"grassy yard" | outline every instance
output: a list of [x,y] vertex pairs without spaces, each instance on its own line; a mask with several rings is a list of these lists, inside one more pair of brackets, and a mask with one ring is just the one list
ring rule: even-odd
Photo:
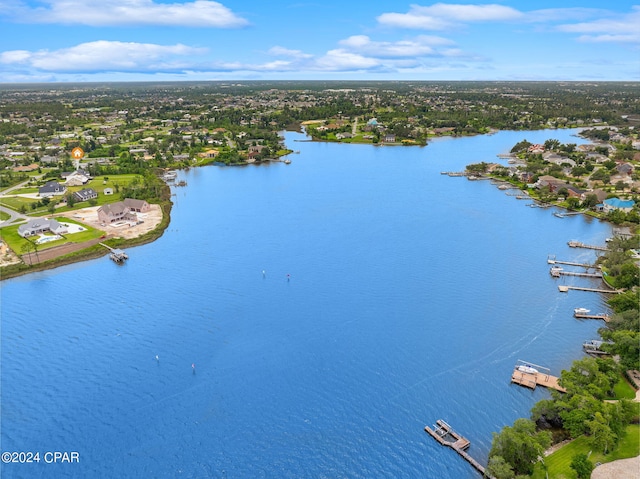
[[26,215],[32,212],[30,207],[31,203],[39,201],[31,198],[15,197],[8,196],[0,198],[0,205],[7,207],[16,211],[19,211],[21,206],[25,204],[26,210]]
[[634,399],[636,394],[635,390],[624,377],[621,377],[617,384],[614,387],[614,399]]
[[[40,251],[69,242],[79,243],[98,238],[104,234],[104,231],[98,230],[80,222],[64,217],[57,217],[57,221],[63,223],[71,223],[80,225],[84,227],[85,231],[75,233],[67,234],[61,239],[44,243],[38,245],[38,251]],[[19,255],[23,254],[23,249],[30,241],[18,235],[18,225],[13,226],[7,226],[0,229],[0,236],[15,253]]]
[[0,221],[4,221],[10,218],[11,216],[9,214],[2,211],[0,211]]
[[[123,175],[109,175],[107,180],[102,176],[92,179],[85,185],[81,186],[69,187],[66,194],[70,194],[85,188],[93,188],[98,194],[96,205],[100,205],[115,202],[120,200],[118,192],[116,193],[117,188],[128,186],[135,178],[141,179],[141,175],[129,174]],[[37,203],[39,199],[8,196],[0,199],[0,205],[10,208],[18,212],[23,204],[26,209],[25,214],[36,215],[34,216],[49,214],[48,207],[40,207],[34,210],[30,207],[33,203]],[[75,203],[73,207],[65,207],[56,208],[55,213],[65,212],[89,206],[89,202]],[[11,194],[26,193],[37,193],[37,188],[24,188],[22,189]],[[110,188],[114,191],[114,195],[104,195],[104,188]],[[52,199],[52,202],[59,202],[63,196],[57,196]]]
[[[588,454],[591,462],[595,464],[597,462],[603,463],[621,459],[634,457],[640,455],[640,425],[635,424],[627,426],[625,437],[621,440],[616,450],[606,456],[600,452],[593,451],[589,440],[586,436],[582,436],[574,440],[549,456],[545,460],[549,479],[575,479],[577,474],[569,467],[573,457],[577,454]],[[545,472],[542,464],[537,464],[531,479],[545,479]]]

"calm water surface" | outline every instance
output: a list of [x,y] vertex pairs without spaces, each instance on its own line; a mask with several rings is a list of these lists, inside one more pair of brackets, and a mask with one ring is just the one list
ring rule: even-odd
[[80,464],[10,464],[2,467],[2,477],[369,478],[375,477],[470,478],[480,477],[450,450],[437,445],[422,429],[441,417],[473,442],[469,452],[483,463],[490,448],[491,433],[528,414],[532,405],[549,394],[509,385],[511,371],[518,358],[545,366],[557,374],[582,355],[581,341],[595,338],[599,322],[572,319],[575,306],[604,312],[603,298],[593,293],[557,293],[558,283],[590,285],[584,278],[551,280],[546,261],[548,253],[565,260],[594,261],[595,253],[566,246],[569,239],[600,245],[612,233],[608,224],[581,217],[555,218],[552,209],[531,208],[488,182],[442,176],[439,171],[462,170],[467,163],[495,160],[520,140],[583,143],[571,130],[501,133],[490,136],[436,140],[426,147],[378,147],[305,142],[302,134],[286,133],[287,145],[301,154],[291,155],[292,163],[238,168],[208,167],[180,173],[189,186],[175,189],[171,223],[163,237],[151,244],[127,250],[131,259],[121,268],[104,258],[2,282],[1,450],[5,451],[79,451]]

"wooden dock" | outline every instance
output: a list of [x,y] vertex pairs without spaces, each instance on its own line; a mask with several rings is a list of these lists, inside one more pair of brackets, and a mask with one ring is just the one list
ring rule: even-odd
[[425,426],[425,431],[428,433],[442,445],[450,447],[453,449],[479,472],[485,477],[489,477],[491,479],[496,479],[491,476],[486,475],[485,467],[483,466],[466,452],[470,445],[470,441],[454,431],[452,427],[442,420],[438,419],[432,430],[429,426]]
[[607,251],[608,249],[607,247],[603,246],[588,245],[577,241],[569,241],[567,244],[571,247],[578,248],[591,249],[601,251]]
[[[541,386],[562,392],[566,392],[566,389],[560,386],[558,382],[559,378],[548,374],[549,369],[544,367],[520,360],[518,360],[518,363],[514,368],[511,379],[511,382],[529,388],[534,389],[538,386]],[[523,366],[527,367],[524,371],[518,368]]]
[[548,264],[560,264],[572,266],[582,267],[586,269],[597,269],[601,268],[597,265],[588,264],[571,262],[552,259],[547,259]]
[[564,271],[557,271],[552,273],[553,276],[560,275],[572,276],[585,277],[600,279],[603,277],[602,273],[584,273],[580,272]]
[[598,314],[594,315],[588,314],[578,313],[574,313],[574,317],[578,319],[598,319],[606,321],[604,322],[609,322],[610,320],[610,316],[606,314]]
[[601,293],[616,294],[620,294],[622,291],[606,289],[590,288],[573,286],[559,285],[558,288],[560,292],[568,292],[569,290],[573,290],[593,292]]

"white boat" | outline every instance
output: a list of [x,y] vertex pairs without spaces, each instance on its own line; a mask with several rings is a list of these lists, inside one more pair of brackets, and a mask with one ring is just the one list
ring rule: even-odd
[[590,310],[585,308],[579,307],[581,308],[575,308],[574,310],[574,314],[586,314],[590,313]]
[[559,266],[554,266],[550,268],[550,274],[554,277],[560,277],[560,274],[563,270],[563,268]]
[[599,351],[601,346],[604,342],[600,340],[588,340],[583,343],[583,348],[586,350],[594,350]]
[[516,369],[521,372],[530,374],[534,374],[539,372],[538,370],[527,364],[523,365],[519,365]]

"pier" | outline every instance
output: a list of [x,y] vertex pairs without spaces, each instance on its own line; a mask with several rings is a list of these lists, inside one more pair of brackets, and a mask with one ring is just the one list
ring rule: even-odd
[[590,264],[580,263],[565,261],[557,260],[556,261],[555,256],[549,256],[547,260],[547,263],[552,265],[559,264],[571,266],[582,267],[586,269],[600,269],[600,265],[594,265]]
[[559,285],[558,288],[560,292],[568,292],[569,290],[573,290],[593,292],[599,293],[616,294],[620,294],[622,291],[607,289],[589,288],[585,287],[569,286],[563,285]]
[[118,249],[113,248],[103,243],[98,243],[102,246],[110,250],[111,254],[110,253],[110,258],[115,262],[120,264],[124,263],[125,260],[129,258],[127,254],[124,250]]
[[511,382],[529,388],[534,389],[538,386],[542,386],[562,392],[566,392],[566,389],[560,386],[558,382],[559,378],[549,374],[549,369],[526,361],[518,360],[511,377]]
[[591,249],[601,251],[608,251],[607,247],[603,246],[588,245],[577,241],[569,241],[567,244],[571,247],[576,248],[580,248]]
[[429,426],[425,426],[425,431],[428,433],[442,445],[450,447],[453,449],[479,472],[485,477],[489,477],[491,479],[496,479],[491,476],[486,475],[485,467],[483,466],[466,452],[470,445],[470,441],[454,431],[452,427],[442,420],[438,419],[432,430]]
[[594,315],[590,314],[576,313],[574,311],[574,317],[578,319],[595,319],[604,320],[605,322],[609,322],[610,320],[610,316],[606,314],[598,314]]
[[551,272],[551,276],[558,277],[562,275],[571,276],[585,277],[601,279],[603,277],[601,273],[588,273],[578,272],[564,271],[552,268]]

